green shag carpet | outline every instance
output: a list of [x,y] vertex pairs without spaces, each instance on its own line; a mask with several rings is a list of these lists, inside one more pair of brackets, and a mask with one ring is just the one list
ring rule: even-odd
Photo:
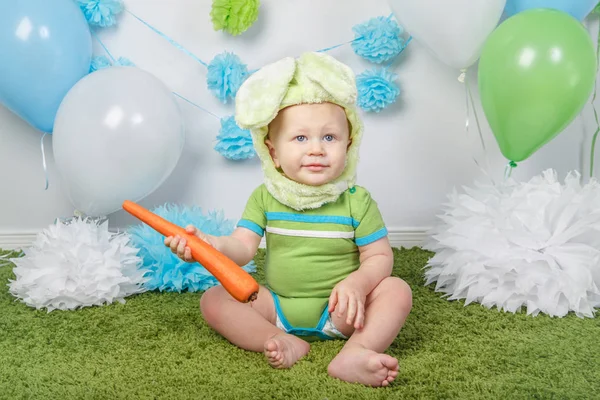
[[[261,354],[248,352],[234,347],[206,326],[199,312],[199,293],[146,293],[128,298],[126,303],[69,311],[38,311],[16,301],[9,293],[5,284],[13,278],[12,265],[0,267],[0,352],[0,399],[259,399],[483,399],[587,399],[600,397],[600,321],[596,319],[580,319],[572,315],[561,319],[500,312],[474,304],[464,307],[463,302],[449,302],[423,284],[422,270],[431,254],[417,248],[396,250],[394,274],[406,280],[413,288],[414,308],[405,326],[387,353],[400,359],[401,373],[391,387],[375,389],[342,382],[327,376],[327,364],[342,347],[342,341],[314,343],[309,354],[290,370],[275,370],[268,366]],[[255,258],[260,267],[264,255],[261,251]],[[259,270],[256,279],[263,279]]]

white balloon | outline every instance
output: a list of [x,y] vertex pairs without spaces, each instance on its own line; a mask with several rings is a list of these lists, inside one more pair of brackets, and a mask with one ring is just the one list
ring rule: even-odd
[[426,46],[439,60],[456,69],[466,69],[475,63],[480,56],[481,50],[487,38],[496,27],[502,15],[507,0],[389,0],[389,4],[396,18],[403,27],[412,35],[414,40]]
[[180,110],[170,90],[158,79],[150,73],[134,67],[109,67],[92,73],[83,78],[67,93],[57,112],[53,133],[53,151],[56,164],[68,196],[76,209],[90,216],[104,216],[120,209],[124,200],[139,201],[157,189],[173,171],[182,153],[185,139],[185,134]]

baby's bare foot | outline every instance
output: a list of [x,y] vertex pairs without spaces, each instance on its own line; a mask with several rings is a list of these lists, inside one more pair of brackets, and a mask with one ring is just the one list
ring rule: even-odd
[[399,367],[397,359],[385,354],[381,354],[357,345],[358,346],[346,346],[332,361],[329,365],[328,372],[330,376],[352,383],[360,383],[369,386],[387,386],[397,377]]
[[310,347],[309,343],[295,336],[284,333],[280,333],[267,340],[264,345],[264,353],[270,365],[275,368],[289,368],[309,352]]

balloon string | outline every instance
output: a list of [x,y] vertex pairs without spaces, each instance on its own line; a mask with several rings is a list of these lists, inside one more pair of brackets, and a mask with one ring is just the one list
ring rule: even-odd
[[504,177],[505,180],[509,179],[511,176],[513,169],[517,167],[517,165],[514,161],[510,161],[506,166],[505,168]]
[[594,170],[595,148],[596,143],[598,135],[600,132],[600,124],[597,111],[595,104],[597,90],[596,86],[597,82],[598,64],[600,63],[600,25],[599,23],[598,33],[596,53],[597,69],[596,76],[596,80],[594,84],[594,90],[592,100],[592,106],[597,127],[592,139],[590,158],[590,178],[594,177],[593,176]]
[[[470,88],[466,69],[461,69],[461,74],[458,79],[462,83],[465,85],[466,114],[465,125],[466,135],[469,139],[470,117],[470,111],[471,107],[472,107],[479,135],[481,145],[484,152],[484,156],[486,160],[486,167],[487,165],[487,152],[485,142],[482,133],[481,128],[473,99]],[[472,159],[477,166],[483,173],[484,175],[488,177],[493,184],[495,184],[493,179],[488,173],[486,169],[482,166],[474,155],[472,155]]]
[[487,158],[487,151],[480,124],[475,105],[471,91],[468,82],[466,82],[466,86],[473,110],[473,112],[475,119],[478,131],[479,138],[480,140],[481,146],[484,152],[484,154]]
[[42,158],[42,164],[44,172],[45,178],[45,186],[44,190],[47,190],[49,186],[49,182],[48,175],[46,159],[45,154],[44,143],[44,139],[48,132],[44,132],[41,138],[40,143]]

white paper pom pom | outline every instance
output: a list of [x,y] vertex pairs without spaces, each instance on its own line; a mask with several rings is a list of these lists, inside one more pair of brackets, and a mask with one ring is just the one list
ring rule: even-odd
[[13,271],[17,279],[9,281],[9,289],[12,294],[30,306],[38,309],[47,308],[48,312],[55,309],[70,310],[88,306],[110,304],[116,301],[123,303],[125,297],[146,290],[141,286],[146,280],[143,275],[148,271],[139,268],[142,261],[137,255],[138,249],[129,245],[129,234],[108,232],[108,222],[95,221],[90,219],[75,218],[68,222],[57,221],[39,234],[31,247],[24,250],[25,256],[10,259],[16,266]]
[[549,170],[527,182],[517,183],[511,180],[501,186],[478,185],[474,188],[466,188],[464,194],[453,193],[440,225],[425,248],[437,253],[429,262],[426,273],[427,285],[436,281],[436,291],[447,293],[449,300],[466,299],[465,303],[478,302],[489,308],[493,307],[514,313],[522,307],[527,307],[527,314],[536,315],[541,312],[553,316],[561,317],[573,310],[578,317],[593,317],[600,303],[600,185],[595,179],[582,187],[579,174],[568,174],[563,186],[558,180],[555,171]]

